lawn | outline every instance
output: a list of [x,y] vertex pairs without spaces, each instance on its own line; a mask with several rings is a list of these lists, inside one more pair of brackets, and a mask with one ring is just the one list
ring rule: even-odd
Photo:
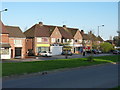
[[119,58],[120,60],[120,54],[119,57],[116,55],[113,56],[108,56],[94,57],[95,62],[94,60],[94,62],[90,62],[86,61],[88,59],[84,58],[70,59],[59,59],[55,60],[41,61],[28,62],[14,63],[3,63],[2,66],[2,75],[5,76],[15,75],[19,74],[30,73],[39,72],[52,70],[66,68],[71,68],[83,66],[86,66],[98,64],[109,63],[114,62],[118,62]]

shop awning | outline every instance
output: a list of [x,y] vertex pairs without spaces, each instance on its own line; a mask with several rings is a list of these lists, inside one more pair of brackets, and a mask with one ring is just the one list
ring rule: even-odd
[[1,47],[4,48],[10,48],[11,47],[10,44],[1,44]]

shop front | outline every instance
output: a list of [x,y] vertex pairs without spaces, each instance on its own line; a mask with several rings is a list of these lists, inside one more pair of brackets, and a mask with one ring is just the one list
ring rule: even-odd
[[37,44],[37,53],[43,51],[50,51],[50,44]]
[[83,44],[74,44],[74,53],[78,53],[76,54],[81,53],[82,53],[83,46],[81,45]]
[[10,59],[11,57],[11,50],[10,46],[11,48],[10,44],[2,44],[2,46],[0,50],[1,59]]

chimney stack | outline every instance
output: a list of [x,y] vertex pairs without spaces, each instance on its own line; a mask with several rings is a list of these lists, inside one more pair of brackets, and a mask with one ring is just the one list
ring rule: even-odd
[[91,31],[87,34],[92,34],[92,31]]
[[81,34],[83,35],[84,34],[84,30],[81,30]]
[[39,25],[42,26],[43,26],[43,22],[39,22]]

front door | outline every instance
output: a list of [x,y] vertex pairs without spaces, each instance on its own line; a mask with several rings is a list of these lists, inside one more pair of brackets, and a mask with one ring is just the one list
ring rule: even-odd
[[15,47],[15,57],[21,57],[21,52],[22,48],[21,47],[17,47],[16,49]]
[[11,49],[11,58],[13,58],[13,49]]

